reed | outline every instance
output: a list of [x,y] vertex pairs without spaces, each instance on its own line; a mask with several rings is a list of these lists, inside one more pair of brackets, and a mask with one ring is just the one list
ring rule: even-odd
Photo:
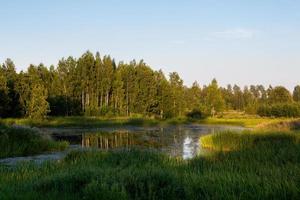
[[33,155],[38,154],[44,152],[61,151],[68,147],[68,142],[57,142],[46,136],[41,134],[37,130],[29,128],[22,128],[1,126],[0,129],[0,158],[10,157],[23,156]]

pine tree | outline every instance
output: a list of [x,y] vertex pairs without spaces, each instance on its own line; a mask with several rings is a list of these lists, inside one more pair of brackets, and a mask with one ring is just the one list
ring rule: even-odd
[[16,83],[18,76],[18,75],[15,68],[14,62],[10,59],[6,59],[5,63],[2,66],[2,71],[4,75],[6,78],[6,84],[8,91],[9,105],[6,106],[8,112],[8,116],[11,117],[19,117],[21,116],[22,108],[20,104],[19,97],[19,95],[16,90]]
[[27,114],[29,118],[36,119],[41,119],[45,118],[47,114],[50,110],[49,109],[49,105],[46,99],[47,99],[47,90],[41,85],[37,84],[32,87],[31,96],[30,94],[30,99],[27,106]]
[[10,105],[9,93],[7,85],[7,80],[5,75],[4,74],[2,69],[0,67],[0,117],[7,117],[9,114],[9,103]]
[[171,95],[172,100],[173,112],[173,117],[175,117],[180,116],[184,114],[183,112],[185,108],[184,107],[184,101],[183,96],[184,98],[184,92],[183,81],[178,74],[179,73],[174,72],[172,74],[171,72],[169,76],[170,78],[169,83],[170,81],[170,86],[172,97]]
[[112,88],[113,94],[112,92],[113,100],[113,107],[114,113],[121,115],[125,113],[124,106],[124,91],[125,93],[124,87],[124,83],[122,79],[122,75],[120,70],[119,69],[115,72],[114,76],[115,75],[113,82],[113,90]]
[[188,111],[192,111],[194,109],[198,109],[199,111],[201,104],[201,89],[198,83],[196,82],[194,82],[191,88],[186,88],[185,93],[185,99]]
[[78,64],[77,77],[80,80],[79,85],[81,96],[82,111],[87,115],[91,115],[91,111],[92,113],[94,108],[93,108],[91,103],[93,100],[93,85],[95,73],[94,72],[95,60],[93,54],[88,51],[82,55],[78,60]]
[[125,96],[124,99],[125,110],[126,116],[129,116],[132,111],[133,113],[134,109],[134,105],[133,103],[136,95],[135,90],[135,63],[134,61],[129,64],[120,63],[119,65],[119,69],[121,74]]
[[238,85],[234,85],[233,90],[233,99],[234,97],[233,106],[235,110],[237,110],[241,111],[244,110],[245,105],[243,93],[241,89]]
[[164,119],[162,118],[167,118],[172,116],[173,106],[170,105],[172,105],[171,98],[170,98],[172,94],[171,93],[170,85],[168,81],[165,76],[161,70],[157,71],[159,72],[154,72],[155,80],[155,84],[156,92],[155,96],[154,105],[151,109],[151,113],[155,114],[156,115],[160,117],[158,118]]
[[300,85],[298,85],[294,88],[293,95],[293,100],[296,102],[300,102]]
[[292,96],[288,90],[284,87],[282,86],[278,86],[274,88],[270,88],[268,94],[269,92],[268,99],[268,100],[270,104],[283,103],[291,103],[292,101]]
[[213,79],[211,83],[208,87],[205,88],[204,94],[204,101],[207,112],[213,116],[214,116],[215,112],[219,112],[223,111],[225,103],[223,98],[222,93],[220,89],[216,80],[217,79]]

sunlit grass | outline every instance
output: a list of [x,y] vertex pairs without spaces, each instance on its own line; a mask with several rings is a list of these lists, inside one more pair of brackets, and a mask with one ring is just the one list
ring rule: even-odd
[[214,118],[210,117],[205,119],[197,120],[193,120],[183,117],[162,120],[158,119],[143,117],[118,117],[114,118],[98,117],[86,117],[81,116],[77,117],[50,117],[44,120],[20,119],[1,119],[0,123],[8,125],[12,125],[13,124],[29,126],[42,127],[99,127],[122,126],[130,125],[137,126],[151,126],[158,125],[162,126],[167,125],[172,125],[193,123],[200,124],[210,124],[233,125],[253,128],[267,125],[271,123],[288,122],[295,119],[277,118],[262,118],[254,116],[246,118],[238,118],[216,117]]
[[199,121],[199,123],[208,124],[215,124],[232,125],[241,126],[250,128],[254,128],[260,125],[262,125],[272,123],[276,123],[282,121],[287,121],[291,119],[279,118],[208,118],[201,121]]
[[278,142],[280,145],[284,145],[287,143],[300,143],[300,134],[293,132],[275,132],[265,131],[259,130],[261,131],[246,131],[240,132],[226,131],[204,136],[200,138],[201,147],[209,149],[223,151],[230,151],[241,150],[249,148],[256,148],[257,146],[270,144],[277,145]]

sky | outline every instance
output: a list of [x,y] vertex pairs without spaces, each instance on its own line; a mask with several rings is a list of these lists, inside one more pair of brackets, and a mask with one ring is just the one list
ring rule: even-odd
[[282,85],[292,89],[295,85],[300,84],[300,0],[174,0],[153,0],[149,1],[137,0],[37,0],[0,0],[0,63],[4,62],[6,58],[11,58],[14,62],[18,71],[27,69],[28,65],[43,63],[48,66],[52,64],[57,65],[59,58],[71,56],[78,57],[88,50],[95,52],[99,51],[101,55],[109,54],[118,61],[143,60],[154,69],[161,69],[167,74],[174,71],[179,73],[186,85],[191,85],[195,80],[201,85],[207,84],[215,77],[222,86],[229,84],[248,85],[252,84],[275,85]]

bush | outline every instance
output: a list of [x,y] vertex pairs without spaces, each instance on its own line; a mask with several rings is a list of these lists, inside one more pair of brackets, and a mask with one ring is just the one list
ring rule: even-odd
[[272,117],[300,117],[300,104],[298,103],[284,103],[286,104],[282,104],[264,105],[260,106],[257,111],[257,114],[261,116]]
[[74,100],[69,97],[61,96],[56,96],[54,97],[50,97],[46,100],[49,102],[50,107],[50,111],[49,115],[52,116],[63,116],[74,115],[76,116],[81,115],[81,102],[77,100]]
[[192,111],[186,114],[187,117],[191,119],[203,119],[205,118],[205,114],[201,111],[198,109],[193,109]]

